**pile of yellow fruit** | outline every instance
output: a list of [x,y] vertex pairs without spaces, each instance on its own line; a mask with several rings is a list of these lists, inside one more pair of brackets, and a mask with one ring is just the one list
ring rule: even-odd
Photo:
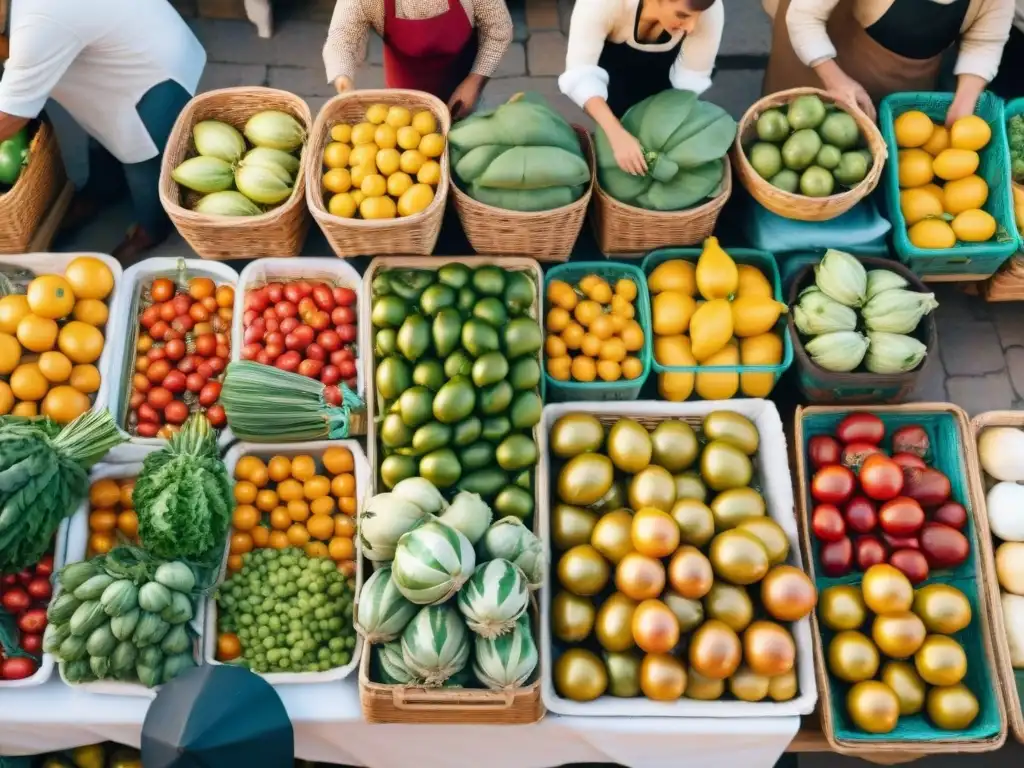
[[331,142],[324,148],[323,161],[325,171],[322,181],[327,197],[327,207],[330,214],[344,218],[385,219],[415,215],[426,209],[434,199],[435,190],[441,178],[440,159],[445,150],[445,137],[438,132],[437,119],[427,110],[412,112],[405,107],[374,104],[367,109],[364,121],[354,125],[339,123],[331,128]]
[[786,305],[774,299],[772,285],[760,270],[750,265],[738,265],[720,246],[715,237],[706,240],[696,265],[680,258],[662,262],[648,276],[648,288],[651,293],[655,359],[660,365],[695,368],[692,372],[670,372],[658,374],[659,395],[670,401],[685,401],[694,393],[706,400],[732,399],[739,390],[747,397],[766,397],[775,385],[775,374],[768,372],[700,372],[704,366],[778,365],[783,357],[782,329],[775,328],[780,316],[787,311]]
[[0,415],[12,414],[22,416],[44,415],[61,424],[68,423],[92,407],[91,396],[100,388],[101,376],[97,364],[105,345],[104,332],[109,313],[106,301],[114,287],[114,276],[107,265],[95,257],[83,256],[71,260],[63,274],[43,274],[32,279],[24,293],[12,293],[0,299]]
[[950,128],[936,124],[923,112],[912,110],[899,115],[893,123],[898,148],[898,172],[901,210],[908,226],[908,238],[914,246],[924,249],[950,249],[960,242],[976,243],[990,240],[996,233],[997,223],[991,215],[982,209],[988,198],[989,190],[986,182],[977,172],[980,161],[978,152],[986,147],[991,138],[991,129],[984,119],[973,115],[956,120]]
[[562,280],[553,280],[548,285],[545,347],[547,373],[557,381],[593,382],[598,378],[606,382],[637,379],[643,372],[643,362],[634,354],[642,349],[645,341],[643,328],[635,318],[638,287],[633,280],[626,278],[616,280],[614,287],[596,273],[583,277],[575,287]]

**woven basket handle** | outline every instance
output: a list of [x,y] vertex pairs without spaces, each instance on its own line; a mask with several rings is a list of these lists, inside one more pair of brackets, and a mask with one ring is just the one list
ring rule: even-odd
[[393,702],[396,709],[411,711],[421,710],[426,711],[444,710],[449,711],[485,711],[492,710],[499,711],[511,708],[514,700],[514,694],[510,691],[488,691],[488,697],[500,700],[490,701],[476,701],[456,691],[449,691],[452,695],[451,699],[439,697],[438,692],[421,693],[400,687],[396,687],[393,691]]

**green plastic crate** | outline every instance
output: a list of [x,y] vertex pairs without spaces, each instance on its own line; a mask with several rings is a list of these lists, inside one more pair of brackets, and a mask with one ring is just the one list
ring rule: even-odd
[[644,345],[636,354],[643,366],[641,376],[631,380],[623,378],[614,382],[608,382],[597,379],[592,382],[560,381],[549,376],[545,365],[544,376],[548,398],[545,402],[596,401],[609,400],[618,401],[638,399],[652,368],[652,329],[650,300],[644,273],[636,266],[609,261],[595,262],[569,262],[552,267],[546,271],[544,288],[545,304],[544,310],[545,316],[549,308],[546,303],[547,288],[553,280],[561,280],[574,286],[587,275],[595,274],[609,282],[612,286],[620,279],[628,279],[635,283],[638,292],[634,305],[636,311],[635,317],[644,332]]
[[[890,435],[901,426],[919,424],[927,431],[931,444],[929,464],[947,475],[951,484],[951,498],[963,504],[969,510],[967,535],[971,545],[970,557],[957,568],[931,572],[924,584],[940,583],[952,585],[963,592],[971,604],[972,618],[969,627],[953,636],[964,647],[968,660],[967,674],[963,681],[979,700],[979,714],[968,730],[957,732],[943,730],[932,725],[925,715],[901,716],[895,730],[886,734],[872,734],[861,731],[854,726],[845,709],[845,696],[851,685],[829,675],[832,717],[836,740],[865,743],[899,741],[925,743],[935,741],[976,741],[995,738],[1002,728],[997,700],[999,688],[984,649],[981,607],[984,602],[979,577],[981,563],[973,514],[984,514],[984,510],[972,510],[967,487],[964,438],[954,415],[946,411],[879,412],[888,436],[881,446],[888,449]],[[837,411],[824,413],[804,413],[801,418],[805,467],[812,467],[807,449],[810,438],[819,435],[831,435],[848,412]],[[828,587],[842,584],[861,585],[864,573],[856,570],[843,577],[820,576],[820,543],[810,535],[818,594]],[[823,656],[827,656],[828,645],[835,633],[819,622],[822,638]],[[870,636],[870,618],[860,630]]]
[[[652,367],[656,373],[774,373],[776,385],[779,379],[793,362],[793,350],[791,340],[785,329],[785,315],[779,320],[783,344],[783,359],[778,365],[697,366],[668,366],[660,364],[652,354]],[[741,248],[729,248],[725,250],[736,263],[754,266],[764,273],[773,288],[773,295],[776,300],[785,303],[778,264],[772,255],[763,251]],[[696,248],[665,248],[650,252],[640,265],[646,278],[660,263],[674,259],[681,259],[695,264],[701,255],[702,249]],[[691,400],[700,398],[691,395]],[[742,397],[742,393],[738,391],[737,396]]]
[[1003,103],[994,93],[984,91],[974,112],[988,123],[993,132],[988,147],[980,151],[979,174],[989,186],[989,197],[984,207],[997,221],[997,232],[994,240],[983,243],[959,243],[952,249],[922,249],[912,245],[907,234],[907,226],[900,207],[898,175],[898,153],[893,124],[896,117],[910,110],[920,110],[938,123],[942,124],[954,96],[950,93],[914,92],[892,94],[884,98],[880,107],[879,124],[888,148],[889,157],[885,175],[885,188],[888,216],[893,226],[893,241],[898,257],[916,273],[923,276],[948,274],[990,276],[1018,249],[1021,240],[1014,223],[1009,171],[1010,163]]

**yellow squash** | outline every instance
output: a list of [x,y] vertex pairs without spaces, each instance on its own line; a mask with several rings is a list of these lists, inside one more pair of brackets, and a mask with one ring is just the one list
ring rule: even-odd
[[717,238],[711,237],[704,241],[704,246],[696,268],[696,285],[701,295],[707,300],[718,299],[726,299],[732,296],[737,292],[739,276],[736,264],[730,256],[720,247]]
[[756,336],[766,333],[774,328],[780,316],[787,312],[787,305],[770,298],[739,297],[731,303],[733,334],[738,337],[743,338]]
[[988,213],[979,209],[970,209],[958,214],[952,222],[951,227],[957,238],[963,242],[984,242],[992,238],[996,232],[997,226],[995,219]]
[[774,295],[772,286],[765,275],[757,267],[750,265],[738,265],[738,286],[736,294],[739,298],[751,297],[772,299]]
[[[661,364],[667,366],[696,366],[697,362],[692,355],[690,341],[685,335],[655,337],[654,343],[654,357]],[[692,393],[694,386],[694,372],[672,372],[658,374],[658,392],[666,400],[677,402],[685,401]]]
[[648,277],[648,288],[652,294],[657,294],[667,291],[677,291],[693,297],[697,292],[697,287],[694,263],[679,259],[673,259],[659,264]]
[[691,320],[696,309],[695,301],[690,295],[681,291],[667,290],[654,295],[652,302],[652,312],[653,330],[656,335],[674,335],[684,333],[688,330]]
[[[783,359],[783,341],[777,332],[769,332],[740,340],[740,360],[742,365],[778,365]],[[765,398],[769,395],[775,384],[776,374],[768,372],[740,373],[740,388],[743,394],[749,397]]]
[[733,322],[730,302],[724,299],[712,299],[699,306],[690,321],[690,335],[693,355],[699,363],[703,363],[710,357],[722,349],[733,335]]
[[[739,374],[736,370],[729,372],[697,372],[695,383],[695,390],[700,397],[706,400],[726,400],[734,397],[739,387]],[[735,342],[730,342],[721,350],[707,359],[702,366],[735,366],[739,364],[740,360],[739,350]]]

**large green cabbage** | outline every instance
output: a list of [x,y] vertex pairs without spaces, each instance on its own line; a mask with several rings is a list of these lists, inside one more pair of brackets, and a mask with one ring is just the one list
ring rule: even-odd
[[510,210],[529,211],[548,210],[570,204],[580,198],[590,180],[590,169],[583,155],[576,133],[566,121],[549,107],[542,97],[531,93],[516,97],[491,112],[478,113],[456,125],[448,134],[452,165],[460,186],[473,198],[485,204]]
[[629,109],[622,119],[622,126],[638,139],[645,152],[649,172],[643,176],[636,176],[620,170],[605,132],[598,127],[595,143],[599,181],[605,192],[621,202],[650,210],[671,211],[689,208],[714,195],[722,183],[725,170],[724,157],[735,139],[737,124],[724,110],[716,105],[698,100],[693,92],[670,89],[648,98]]

